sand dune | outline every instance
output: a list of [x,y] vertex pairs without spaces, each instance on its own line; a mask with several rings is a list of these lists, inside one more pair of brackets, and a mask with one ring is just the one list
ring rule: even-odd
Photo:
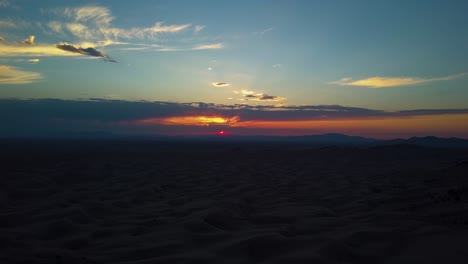
[[401,146],[380,148],[359,148],[343,147],[323,148],[281,144],[256,144],[234,145],[227,143],[201,144],[114,142],[50,142],[35,143],[4,143],[1,158],[4,163],[0,190],[0,263],[289,263],[468,263],[468,151],[418,148]]

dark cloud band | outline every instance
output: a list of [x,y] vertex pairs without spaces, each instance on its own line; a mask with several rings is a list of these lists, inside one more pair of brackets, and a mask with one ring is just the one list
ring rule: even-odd
[[102,52],[90,47],[86,48],[83,48],[72,44],[64,43],[66,42],[62,42],[56,45],[57,48],[66,51],[74,53],[78,53],[84,55],[101,58],[106,61],[113,62],[118,62],[107,55],[103,53]]

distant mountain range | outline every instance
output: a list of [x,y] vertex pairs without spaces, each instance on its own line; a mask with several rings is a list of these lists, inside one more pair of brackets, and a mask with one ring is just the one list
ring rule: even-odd
[[456,138],[441,138],[432,136],[422,137],[413,137],[406,139],[398,139],[384,140],[355,136],[350,136],[342,134],[332,133],[327,134],[296,136],[233,136],[182,136],[172,138],[174,139],[183,139],[187,140],[194,139],[202,140],[227,141],[256,142],[282,142],[301,143],[325,145],[360,145],[379,146],[402,145],[410,145],[424,147],[449,148],[468,148],[468,139]]
[[[69,139],[86,140],[127,140],[138,141],[145,140],[171,142],[181,141],[208,142],[247,142],[252,143],[256,142],[261,143],[273,142],[284,143],[299,143],[319,145],[344,145],[380,147],[393,146],[413,146],[439,148],[468,148],[468,139],[457,138],[453,137],[449,138],[441,138],[432,136],[422,137],[413,137],[406,139],[398,139],[384,140],[355,136],[350,136],[342,134],[334,133],[315,135],[293,136],[246,136],[234,135],[224,136],[216,135],[194,136],[187,135],[183,136],[147,135],[138,135],[130,136],[118,135],[110,133],[76,133],[74,134],[67,134],[44,137],[39,137],[36,139],[65,140]],[[23,137],[16,137],[15,141],[19,140]],[[29,138],[31,141],[35,138]],[[5,138],[2,141],[9,139]]]
[[425,137],[412,137],[408,139],[400,139],[386,140],[379,143],[385,145],[407,144],[420,146],[427,147],[450,148],[468,148],[468,140],[466,139],[457,138],[453,137],[449,138],[442,138],[431,136]]
[[408,145],[424,147],[449,148],[468,148],[468,139],[456,138],[442,138],[430,136],[424,137],[414,137],[407,139],[397,139],[385,140],[340,134],[336,133],[329,133],[327,134],[296,136],[239,136],[235,135],[225,136],[172,136],[162,137],[158,139],[171,141],[174,140],[201,141],[208,140],[206,141],[227,142],[231,141],[240,142],[270,142],[299,143],[323,145],[356,145],[379,146],[402,145]]

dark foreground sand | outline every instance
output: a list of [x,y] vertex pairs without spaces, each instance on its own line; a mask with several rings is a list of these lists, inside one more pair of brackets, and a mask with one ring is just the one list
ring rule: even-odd
[[406,146],[394,146],[367,148],[339,147],[318,147],[298,145],[270,144],[102,142],[20,142],[2,141],[1,146],[0,224],[0,263],[302,263],[468,263],[468,150],[440,150]]

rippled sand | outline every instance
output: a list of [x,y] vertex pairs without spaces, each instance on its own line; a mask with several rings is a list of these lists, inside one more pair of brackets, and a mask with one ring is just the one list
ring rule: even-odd
[[3,142],[1,146],[2,172],[0,190],[0,263],[319,263],[468,263],[468,150],[439,150],[400,145],[381,147],[319,147],[296,144],[165,143],[151,142],[90,142],[53,141],[47,142]]

